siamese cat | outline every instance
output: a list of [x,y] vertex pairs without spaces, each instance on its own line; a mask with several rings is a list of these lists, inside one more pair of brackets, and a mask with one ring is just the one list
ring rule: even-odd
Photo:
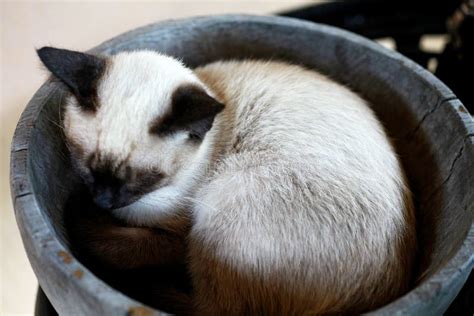
[[[199,315],[279,315],[359,313],[381,306],[403,294],[409,286],[416,241],[413,203],[400,162],[381,124],[363,99],[345,87],[312,70],[282,62],[250,60],[238,61],[219,61],[191,70],[174,58],[152,51],[121,52],[113,56],[99,56],[49,47],[44,47],[37,52],[43,63],[70,92],[63,109],[63,127],[73,166],[89,189],[96,205],[130,227],[107,224],[107,229],[101,229],[99,221],[86,231],[94,236],[92,243],[84,245],[105,263],[125,269],[140,266],[187,261],[193,285],[193,313]],[[154,234],[155,227],[166,234]]]

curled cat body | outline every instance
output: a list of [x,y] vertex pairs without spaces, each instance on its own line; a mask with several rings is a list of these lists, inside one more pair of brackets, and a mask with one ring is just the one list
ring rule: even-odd
[[44,64],[72,93],[64,108],[64,130],[74,166],[91,190],[95,202],[121,220],[135,227],[158,227],[175,232],[186,226],[187,249],[185,254],[192,280],[194,313],[200,315],[305,314],[359,313],[381,306],[403,294],[409,286],[416,241],[413,204],[399,160],[381,124],[365,101],[347,88],[312,70],[278,61],[219,61],[191,70],[175,59],[152,51],[125,52],[106,57],[44,47],[37,52]]

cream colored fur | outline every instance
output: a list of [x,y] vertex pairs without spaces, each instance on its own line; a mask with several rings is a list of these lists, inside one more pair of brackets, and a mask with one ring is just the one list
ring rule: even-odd
[[[132,164],[139,167],[160,168],[170,175],[165,185],[129,206],[114,211],[115,215],[134,225],[176,227],[191,218],[192,229],[188,237],[190,269],[195,289],[194,302],[198,315],[224,314],[302,314],[353,313],[364,311],[388,302],[407,290],[415,246],[414,218],[412,202],[399,161],[381,125],[364,100],[346,88],[313,71],[280,62],[246,61],[218,62],[198,68],[193,72],[174,59],[149,52],[121,53],[110,60],[108,70],[99,87],[100,108],[95,116],[82,113],[69,101],[64,118],[67,137],[92,151],[114,155],[118,163],[130,155]],[[150,122],[164,113],[170,102],[170,96],[178,86],[187,83],[199,84],[226,106],[216,117],[213,126],[199,146],[185,143],[187,136],[184,132],[163,139],[148,132]]]

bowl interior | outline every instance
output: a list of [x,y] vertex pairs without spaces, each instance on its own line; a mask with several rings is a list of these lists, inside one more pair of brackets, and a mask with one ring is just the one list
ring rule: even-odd
[[[440,269],[460,248],[472,223],[472,199],[470,188],[474,183],[463,174],[464,166],[472,166],[471,147],[466,149],[466,130],[459,117],[459,110],[463,110],[462,106],[448,89],[418,66],[394,53],[349,33],[323,26],[276,18],[226,17],[214,17],[154,25],[131,32],[98,46],[94,51],[106,54],[112,54],[125,50],[150,49],[181,58],[188,66],[193,67],[221,59],[241,59],[250,58],[283,60],[315,69],[346,85],[366,98],[384,125],[396,148],[407,174],[416,202],[419,245],[417,276],[414,285],[421,283]],[[38,114],[29,144],[29,172],[32,186],[39,206],[51,229],[65,246],[69,247],[67,235],[64,229],[63,209],[65,201],[78,185],[77,178],[73,173],[68,160],[68,152],[60,133],[59,109],[65,94],[52,83],[46,83],[50,93],[45,97],[47,101]]]

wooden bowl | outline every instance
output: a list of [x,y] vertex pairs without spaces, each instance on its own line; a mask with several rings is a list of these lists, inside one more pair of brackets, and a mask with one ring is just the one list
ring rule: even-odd
[[[121,35],[91,50],[109,55],[123,50],[152,49],[180,58],[188,65],[193,67],[221,59],[240,59],[245,58],[280,59],[314,68],[347,85],[368,99],[392,138],[406,170],[416,200],[419,242],[419,281],[410,292],[384,307],[372,312],[376,314],[403,314],[430,315],[443,313],[462,287],[474,264],[474,228],[472,224],[474,209],[474,125],[471,117],[458,99],[444,84],[418,65],[397,53],[359,36],[336,28],[287,18],[227,15],[195,18],[153,24]],[[11,187],[17,220],[28,256],[41,286],[59,314],[113,315],[147,315],[159,312],[127,297],[99,279],[73,256],[63,226],[63,207],[66,199],[77,185],[77,178],[71,170],[66,149],[58,126],[58,112],[64,93],[53,83],[48,81],[37,92],[27,106],[17,126],[11,151]]]

